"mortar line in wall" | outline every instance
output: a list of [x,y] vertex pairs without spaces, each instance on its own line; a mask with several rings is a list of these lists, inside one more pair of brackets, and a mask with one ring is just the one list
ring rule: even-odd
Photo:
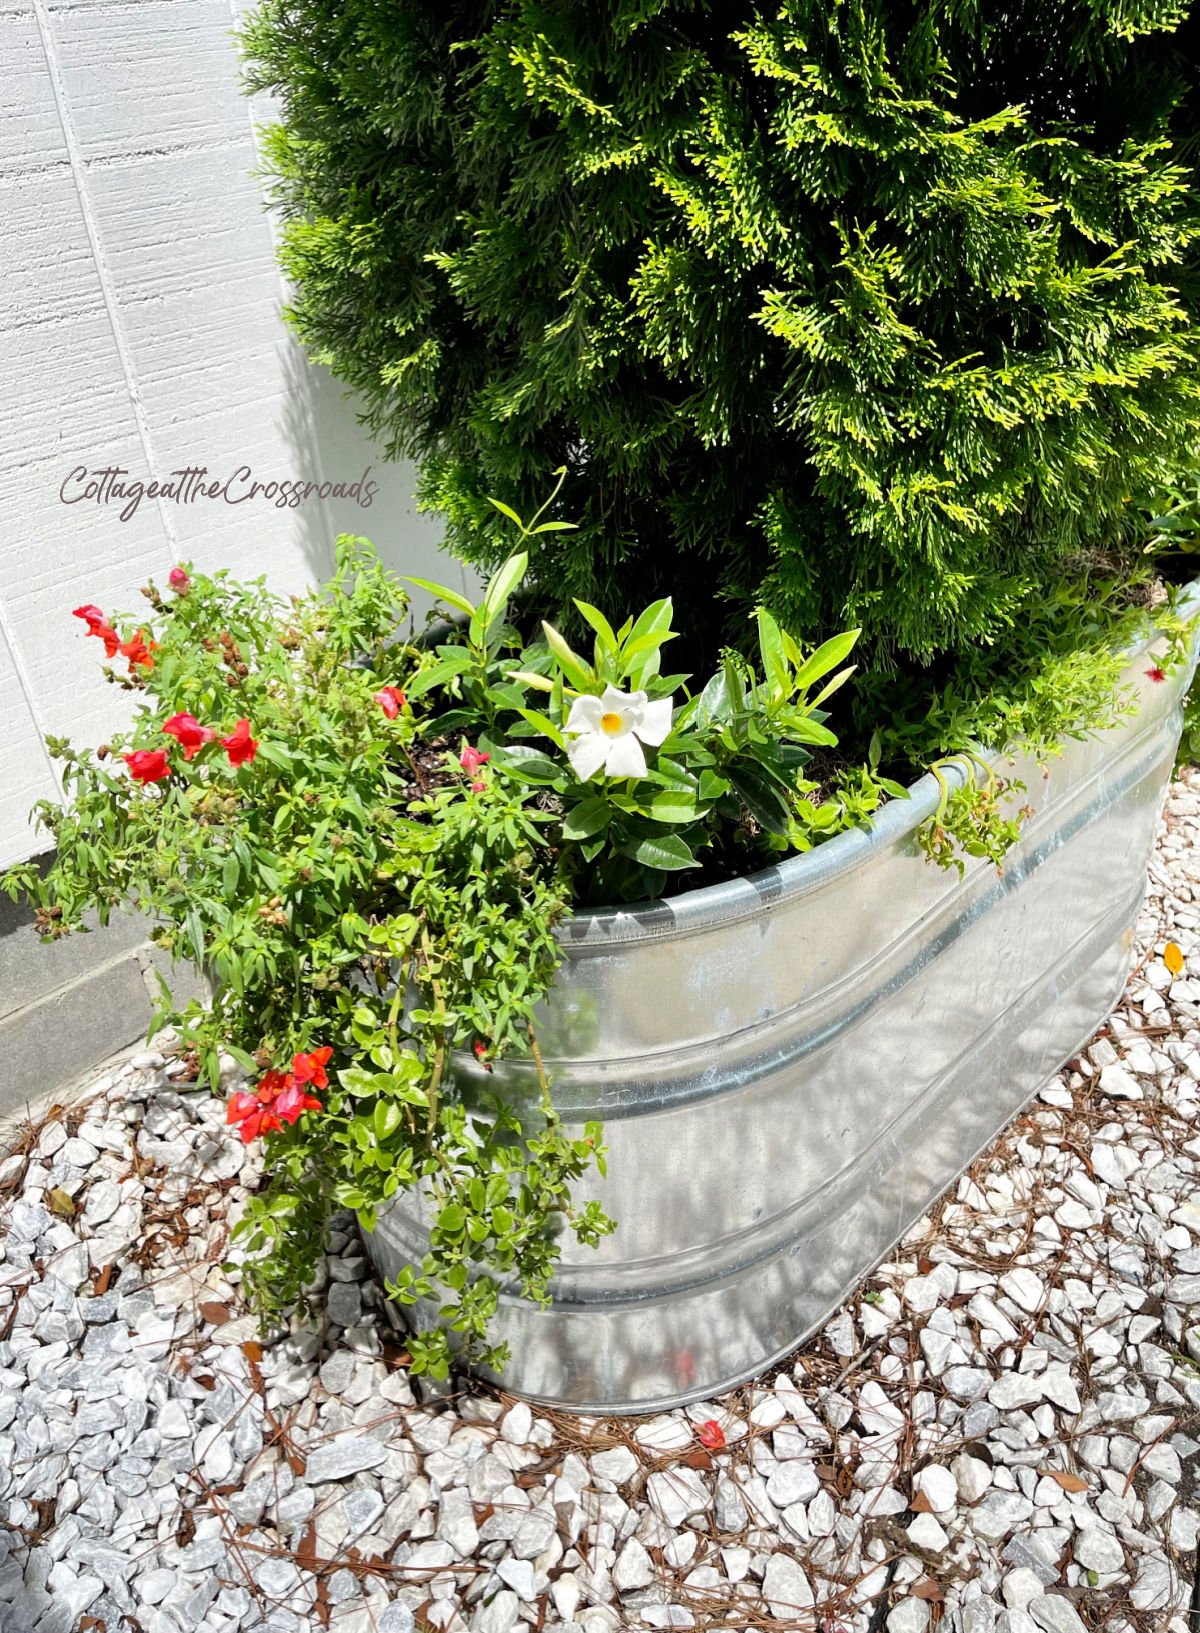
[[139,974],[143,973],[137,953],[151,945],[148,941],[124,949],[97,963],[89,965],[78,974],[69,978],[58,986],[41,993],[0,1017],[0,1031],[28,1017],[48,1004],[69,998],[74,993],[127,962],[131,961],[138,965]]
[[[133,360],[120,317],[119,304],[111,279],[98,223],[92,208],[87,183],[87,167],[80,149],[69,107],[62,69],[45,0],[33,0],[33,9],[81,213],[100,287],[101,293],[151,481],[160,478],[149,422],[142,401]],[[172,564],[178,564],[180,557],[179,543],[166,501],[160,497],[155,499]]]
[[[267,198],[256,178],[271,246],[274,269],[281,302],[280,315],[283,325],[285,345],[296,345],[282,317],[282,309],[287,303],[289,291],[283,272],[279,252],[279,243],[274,214]],[[315,476],[320,484],[324,482],[324,463],[321,454],[316,424],[309,400],[305,397],[303,413],[316,468]],[[328,499],[317,495],[325,527],[329,571],[334,567],[333,545],[336,534]],[[261,164],[263,156],[251,98],[246,94],[246,117],[256,160]],[[240,56],[241,7],[238,0],[227,0],[233,25],[234,45]],[[300,349],[306,367],[313,367]]]

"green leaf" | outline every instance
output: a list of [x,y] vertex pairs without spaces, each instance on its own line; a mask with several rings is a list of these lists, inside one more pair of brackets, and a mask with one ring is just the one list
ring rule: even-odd
[[646,837],[621,847],[623,853],[644,866],[670,872],[683,870],[700,866],[694,855],[682,838],[674,834],[666,834],[661,836]]
[[808,705],[815,711],[820,705],[849,680],[856,671],[858,665],[850,665],[841,670],[830,679],[818,694]]
[[376,1138],[381,1141],[385,1140],[400,1126],[402,1119],[401,1107],[394,1102],[382,1100],[376,1103],[374,1114],[374,1129]]
[[433,594],[438,599],[471,617],[475,612],[475,606],[461,594],[445,586],[424,578],[409,575],[402,580],[415,585]]
[[730,784],[726,778],[709,769],[704,769],[700,775],[698,795],[699,800],[705,804],[710,804],[718,799],[729,790]]
[[765,608],[759,607],[756,612],[759,644],[765,676],[773,694],[777,698],[790,694],[789,669],[778,624]]
[[419,696],[434,688],[444,686],[448,681],[474,668],[475,660],[471,652],[465,648],[453,649],[453,656],[447,655],[428,668],[420,671],[414,676],[405,688],[406,696],[411,699]]
[[653,796],[650,800],[643,803],[641,808],[644,814],[656,822],[674,824],[685,824],[696,820],[702,813],[697,806],[695,795],[690,789],[680,787],[663,790]]
[[773,778],[755,761],[745,755],[727,768],[727,775],[734,790],[754,817],[767,832],[775,834],[786,834],[789,826],[789,808],[786,800]]
[[699,697],[691,723],[698,728],[723,721],[728,717],[731,702],[726,672],[723,668],[709,680]]
[[510,743],[494,751],[494,762],[522,781],[543,785],[553,784],[564,777],[563,765],[552,760],[536,749]]
[[784,729],[788,737],[800,742],[826,746],[834,746],[838,743],[836,735],[821,723],[803,715],[797,714],[788,717]]
[[183,929],[194,960],[198,965],[203,965],[205,960],[205,938],[199,911],[194,905],[188,911],[185,917]]
[[658,630],[646,632],[629,639],[623,650],[623,674],[635,666],[627,660],[636,658],[645,652],[655,652],[667,642],[677,638],[676,632]]
[[608,652],[615,652],[618,644],[616,635],[607,619],[599,610],[590,604],[577,598],[573,598],[576,607],[601,640]]
[[629,634],[628,640],[632,640],[648,633],[670,629],[673,612],[673,606],[670,598],[663,598],[649,605],[637,619]]
[[827,640],[811,654],[795,675],[794,682],[797,691],[802,692],[843,662],[855,645],[861,631],[854,629]]
[[488,584],[483,603],[483,620],[485,632],[489,630],[504,609],[513,592],[523,579],[528,566],[528,556],[526,552],[520,552],[510,557],[500,568]]
[[525,531],[524,523],[518,514],[510,506],[488,495],[487,502],[508,519],[512,521],[521,531]]
[[611,819],[611,809],[605,798],[593,797],[582,801],[566,813],[562,826],[563,837],[571,840],[580,841],[589,838],[607,828]]
[[551,651],[562,669],[576,688],[586,691],[595,685],[595,673],[569,645],[561,634],[550,623],[542,622],[542,629]]
[[285,746],[278,742],[266,741],[259,741],[258,755],[283,772],[289,773],[293,770],[294,762],[294,756]]
[[522,707],[517,710],[519,715],[536,728],[538,732],[547,737],[561,750],[565,752],[566,744],[561,732],[547,716],[539,711]]

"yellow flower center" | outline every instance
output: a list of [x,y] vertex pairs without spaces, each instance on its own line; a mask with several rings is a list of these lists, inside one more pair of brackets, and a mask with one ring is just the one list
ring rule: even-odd
[[623,728],[623,718],[619,713],[607,712],[601,716],[601,726],[604,732],[609,735],[617,735]]

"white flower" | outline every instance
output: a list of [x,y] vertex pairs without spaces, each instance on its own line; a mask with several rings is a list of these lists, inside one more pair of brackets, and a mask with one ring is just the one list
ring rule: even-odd
[[670,697],[649,702],[644,690],[626,694],[609,684],[601,696],[581,695],[574,700],[563,732],[575,736],[566,753],[579,780],[587,781],[600,769],[609,777],[642,778],[648,771],[642,744],[657,748],[671,731],[672,705]]

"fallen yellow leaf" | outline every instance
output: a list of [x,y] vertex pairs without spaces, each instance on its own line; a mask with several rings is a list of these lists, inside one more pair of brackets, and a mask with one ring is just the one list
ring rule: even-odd
[[1177,943],[1171,941],[1166,944],[1163,955],[1163,962],[1170,973],[1174,976],[1178,976],[1183,969],[1185,961],[1183,952]]

